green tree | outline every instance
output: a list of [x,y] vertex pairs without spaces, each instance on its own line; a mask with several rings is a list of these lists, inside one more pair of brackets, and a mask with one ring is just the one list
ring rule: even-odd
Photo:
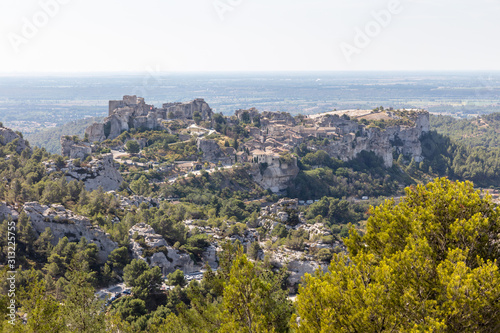
[[193,119],[197,125],[202,121],[202,117],[199,111],[195,111],[193,114]]
[[187,283],[186,279],[185,279],[183,271],[177,269],[176,271],[167,275],[167,278],[169,285],[174,286],[179,286],[184,287]]
[[134,282],[134,287],[132,288],[132,292],[134,296],[145,301],[149,299],[154,295],[159,293],[162,282],[162,275],[160,267],[154,267],[148,269],[141,274]]
[[259,253],[260,255],[261,248],[258,242],[256,241],[251,243],[248,249],[248,255],[251,259],[256,260],[259,258]]
[[412,174],[413,173],[416,171],[416,163],[414,158],[412,158],[410,163],[406,169],[408,173]]
[[329,262],[332,258],[332,253],[329,249],[323,248],[324,249],[320,249],[316,255],[316,259],[320,261],[327,262]]
[[51,230],[48,226],[43,233],[42,232],[38,238],[34,243],[36,252],[44,258],[47,258],[50,253],[52,249],[52,238],[53,240],[54,236],[52,233],[52,228]]
[[239,145],[238,141],[238,137],[237,135],[233,141],[232,147],[236,150],[238,150]]
[[287,323],[291,314],[291,304],[287,297],[287,292],[281,289],[281,281],[274,275],[265,270],[259,265],[253,263],[247,259],[246,255],[241,255],[234,260],[230,273],[228,281],[224,283],[222,324],[219,332],[285,332],[289,329]]
[[483,197],[479,191],[474,191],[472,182],[452,182],[446,179],[436,179],[434,183],[405,189],[407,196],[397,205],[391,200],[372,210],[372,215],[367,222],[366,233],[363,237],[352,229],[349,238],[345,240],[350,256],[334,255],[328,273],[319,272],[314,276],[306,274],[295,304],[300,324],[295,323],[296,316],[290,322],[297,332],[498,332],[500,327],[500,274],[496,260],[500,253],[500,214],[489,197]]
[[244,111],[241,115],[241,121],[244,123],[249,123],[250,121],[250,115],[248,111]]
[[65,161],[63,157],[59,155],[56,155],[55,159],[54,161],[57,167],[60,168],[61,168],[65,166]]
[[146,314],[147,314],[146,306],[144,301],[139,299],[135,299],[131,297],[123,297],[119,300],[112,304],[115,308],[114,313],[118,314],[121,318],[121,319],[131,323],[135,322],[138,319]]
[[72,332],[92,333],[105,332],[104,312],[102,311],[103,302],[96,299],[94,289],[88,280],[90,276],[86,272],[79,270],[74,270],[69,275],[69,282],[65,289],[67,297],[64,302],[64,310],[66,321]]
[[116,249],[115,249],[109,254],[108,258],[108,262],[112,264],[113,269],[119,272],[121,272],[125,266],[129,263],[130,259],[127,247],[121,247]]
[[126,149],[129,153],[134,154],[135,154],[139,153],[140,149],[139,143],[137,141],[133,140],[130,140],[126,142]]
[[253,119],[253,124],[254,126],[259,128],[261,127],[260,116],[255,116]]
[[397,164],[400,166],[403,166],[404,164],[404,156],[401,154],[400,153],[397,160]]
[[33,269],[29,274],[26,287],[21,288],[20,295],[21,311],[27,314],[27,321],[25,325],[21,323],[21,319],[16,321],[19,326],[14,328],[13,332],[65,332],[66,324],[64,320],[63,310],[55,298],[51,295],[47,293],[44,281],[39,279],[36,272]]
[[130,264],[126,265],[124,269],[124,273],[123,277],[125,281],[125,283],[129,286],[134,287],[139,276],[145,271],[149,269],[149,267],[147,263],[143,260],[135,259],[133,259]]
[[147,195],[150,193],[151,189],[148,182],[147,178],[143,175],[137,180],[131,182],[130,185],[131,190],[138,195]]

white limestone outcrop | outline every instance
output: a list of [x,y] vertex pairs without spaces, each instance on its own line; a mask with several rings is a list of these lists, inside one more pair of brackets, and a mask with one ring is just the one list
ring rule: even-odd
[[60,238],[67,237],[69,241],[78,242],[83,236],[88,241],[96,244],[99,251],[98,256],[100,263],[106,262],[108,256],[112,251],[118,247],[117,243],[111,240],[108,234],[103,231],[99,226],[95,226],[85,217],[78,215],[62,206],[54,204],[49,206],[43,205],[37,202],[28,202],[21,209],[30,217],[33,228],[39,234],[45,231],[47,227],[51,229],[54,236],[53,245],[57,244]]
[[[67,163],[66,167],[61,169],[65,174],[67,180],[70,181],[72,180],[83,181],[87,190],[92,191],[102,187],[104,191],[108,191],[117,190],[123,181],[123,178],[116,168],[115,165],[112,154],[106,154],[98,159],[94,159],[87,165],[83,164],[80,166],[75,166],[71,160]],[[55,165],[47,164],[46,166],[49,171],[55,171]]]
[[[130,241],[132,245],[133,258],[147,261],[149,265],[153,267],[157,266],[161,268],[163,275],[167,275],[178,269],[186,273],[196,272],[201,270],[205,262],[209,264],[212,268],[217,268],[217,260],[215,247],[211,246],[205,251],[202,257],[203,263],[195,263],[191,258],[189,254],[180,251],[170,246],[161,235],[157,234],[152,227],[144,223],[140,223],[132,227],[129,231]],[[134,235],[144,238],[145,244],[148,249],[153,249],[157,248],[158,251],[148,258],[144,256],[145,249],[139,243],[133,239]]]
[[18,134],[12,130],[8,128],[2,127],[0,127],[0,144],[5,145],[10,144],[8,143],[15,142],[16,148],[15,146],[16,153],[20,153],[25,149],[29,147],[24,139]]

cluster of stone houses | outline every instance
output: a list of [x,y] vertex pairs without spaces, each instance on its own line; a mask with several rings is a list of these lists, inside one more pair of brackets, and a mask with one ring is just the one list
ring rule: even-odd
[[253,117],[259,116],[261,127],[246,127],[251,139],[244,143],[244,149],[247,153],[240,152],[237,159],[247,161],[253,163],[266,163],[270,165],[278,163],[280,155],[285,154],[295,147],[306,142],[310,139],[328,140],[333,141],[340,140],[342,135],[349,133],[351,131],[355,132],[359,130],[358,125],[353,126],[340,117],[328,115],[320,118],[312,118],[306,117],[302,118],[301,123],[297,125],[297,120],[286,113],[278,112],[264,112],[260,114],[254,109],[248,110],[239,110],[235,113],[238,118],[242,118],[242,113],[247,112]]
[[[308,144],[309,150],[324,149],[330,156],[347,161],[356,157],[362,150],[371,151],[383,158],[385,166],[390,167],[392,163],[392,155],[394,148],[399,153],[413,157],[418,161],[422,160],[419,137],[429,130],[429,114],[425,111],[417,111],[411,116],[415,118],[414,126],[395,126],[384,129],[367,127],[365,123],[352,120],[341,111],[309,116],[295,117],[283,112],[264,112],[260,113],[254,109],[236,111],[235,115],[239,120],[248,119],[259,119],[260,128],[256,127],[247,127],[251,140],[244,143],[244,149],[248,155],[248,161],[254,163],[276,163],[281,155],[304,143]],[[389,119],[397,119],[395,115],[390,112],[385,112],[383,116]],[[394,147],[393,142],[402,142],[401,147]],[[371,111],[367,111],[369,116]]]

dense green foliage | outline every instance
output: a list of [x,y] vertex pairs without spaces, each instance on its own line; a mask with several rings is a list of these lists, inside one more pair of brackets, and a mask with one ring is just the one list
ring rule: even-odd
[[292,304],[287,298],[287,292],[282,289],[283,275],[273,273],[261,263],[253,263],[243,254],[242,248],[225,243],[221,258],[220,267],[217,272],[208,271],[201,284],[191,282],[186,293],[189,300],[190,308],[186,303],[177,305],[177,313],[172,313],[161,324],[151,328],[151,332],[201,332],[285,332],[289,331],[288,322],[292,312]]
[[200,176],[192,177],[189,176],[183,179],[178,180],[173,184],[169,184],[163,187],[161,191],[165,197],[176,197],[200,205],[206,204],[212,201],[217,197],[224,199],[228,199],[232,198],[241,200],[261,197],[264,192],[252,179],[245,167],[237,167],[229,170],[221,170],[210,173],[202,171]]
[[[484,198],[471,184],[438,179],[433,183],[406,189],[407,197],[398,204],[390,200],[372,210],[364,237],[353,231],[346,242],[350,256],[321,251],[316,254],[319,261],[331,261],[329,273],[318,272],[314,277],[307,274],[296,301],[292,306],[283,287],[286,276],[283,271],[273,272],[266,261],[249,261],[242,248],[227,242],[222,245],[219,270],[215,273],[209,269],[200,283],[192,282],[184,288],[184,277],[179,270],[168,277],[172,285],[178,286],[165,293],[159,290],[161,275],[158,268],[150,268],[144,260],[134,260],[129,263],[125,249],[116,249],[107,262],[114,269],[123,269],[125,282],[132,288],[132,295],[123,297],[113,303],[109,312],[100,312],[102,304],[94,298],[92,286],[100,279],[88,264],[95,261],[96,248],[83,240],[78,244],[62,239],[57,246],[37,244],[50,253],[47,268],[59,280],[28,271],[21,272],[18,277],[23,291],[18,299],[28,318],[27,325],[19,323],[14,328],[17,332],[44,330],[47,326],[57,332],[77,331],[82,332],[139,332],[350,332],[429,331],[436,332],[497,332],[500,327],[500,273],[498,269],[500,222],[500,215],[488,197]],[[331,210],[338,213],[346,210],[341,201],[325,198],[310,207],[308,213],[329,216]],[[248,254],[256,259],[259,248],[252,245]],[[10,331],[12,327],[3,321],[3,329]],[[190,245],[195,246],[199,240],[193,240]],[[40,237],[49,241],[51,235]]]
[[424,159],[421,169],[430,173],[434,173],[440,176],[447,176],[453,179],[467,180],[471,180],[476,184],[483,187],[494,187],[500,185],[500,148],[496,148],[474,147],[461,145],[454,142],[447,137],[431,131],[421,138]]
[[466,146],[478,146],[494,148],[495,147],[500,147],[500,113],[493,113],[480,116],[479,118],[467,119],[459,119],[449,116],[431,116],[430,118],[431,128],[435,130],[440,134],[450,137],[453,141]]
[[389,169],[384,168],[383,160],[373,153],[369,153],[365,151],[359,154],[357,158],[348,162],[344,162],[331,157],[325,152],[321,150],[314,152],[303,151],[297,149],[298,154],[303,156],[299,164],[301,171],[295,181],[295,187],[289,189],[289,196],[304,199],[318,199],[322,197],[327,196],[339,198],[353,196],[360,198],[364,196],[383,196],[393,195],[398,192],[398,182],[411,183],[410,179],[396,167]]
[[316,276],[307,275],[298,295],[296,306],[300,324],[291,321],[297,332],[391,332],[395,331],[462,332],[497,332],[500,328],[500,273],[497,260],[499,256],[500,216],[494,204],[474,189],[471,183],[455,183],[445,179],[438,179],[433,183],[406,189],[407,197],[399,204],[389,201],[373,210],[373,215],[368,221],[366,233],[363,237],[354,231],[346,242],[350,256],[335,255],[328,273],[318,272]]

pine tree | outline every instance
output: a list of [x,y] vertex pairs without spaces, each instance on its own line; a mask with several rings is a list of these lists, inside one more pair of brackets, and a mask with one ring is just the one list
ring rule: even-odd
[[68,284],[65,289],[66,294],[66,298],[64,302],[64,311],[67,324],[72,332],[92,333],[105,332],[104,312],[102,311],[103,307],[103,302],[96,299],[94,289],[89,281],[89,274],[82,270],[75,270],[68,274],[69,280]]

